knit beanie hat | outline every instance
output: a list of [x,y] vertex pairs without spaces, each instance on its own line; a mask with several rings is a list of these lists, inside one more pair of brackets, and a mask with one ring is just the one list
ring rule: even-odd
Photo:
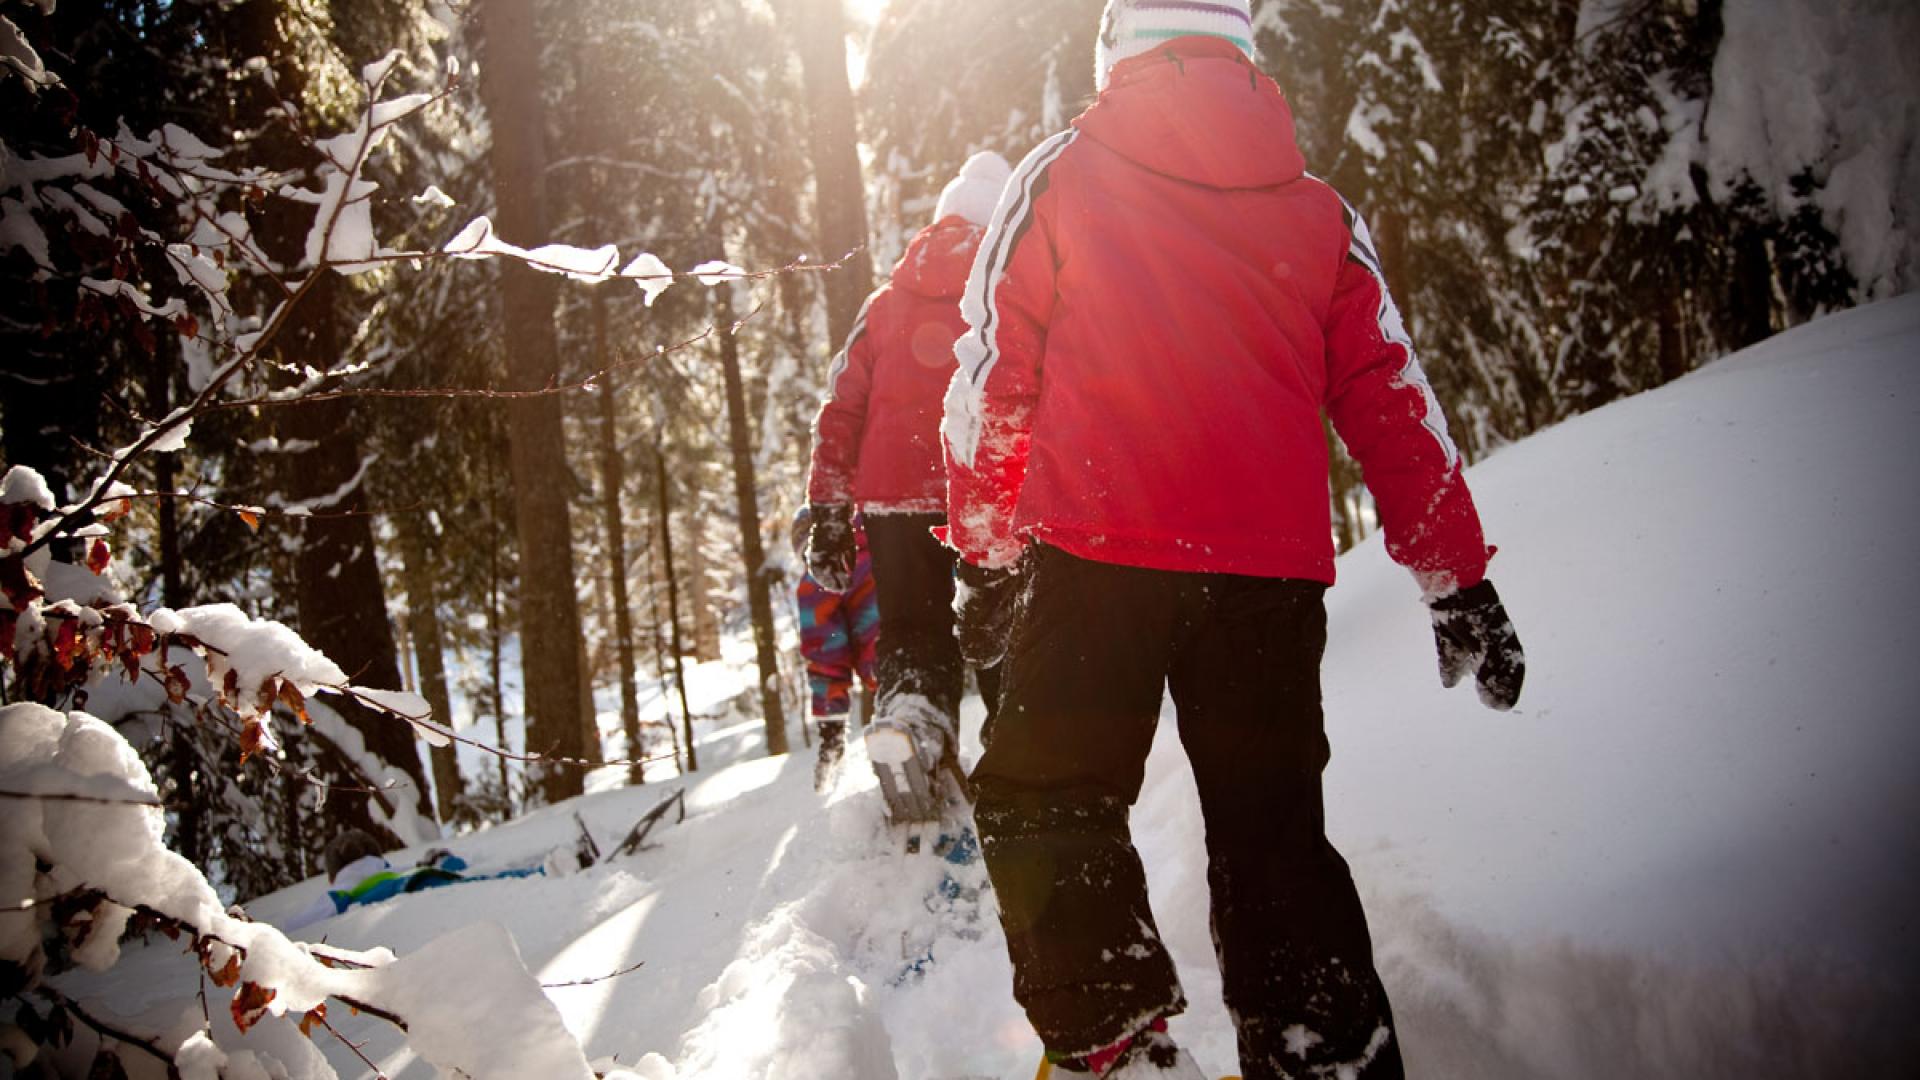
[[1170,39],[1192,35],[1215,37],[1232,42],[1251,59],[1254,55],[1253,32],[1248,0],[1108,0],[1096,46],[1096,84],[1104,90],[1113,66],[1123,60],[1145,52]]
[[985,150],[970,157],[958,174],[941,193],[934,218],[936,222],[955,214],[976,225],[986,225],[999,201],[1003,189],[1011,174],[1011,167],[1000,154]]

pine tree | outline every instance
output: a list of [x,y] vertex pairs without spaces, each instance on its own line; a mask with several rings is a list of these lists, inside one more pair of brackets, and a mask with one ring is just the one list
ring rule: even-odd
[[[529,771],[530,790],[543,802],[556,802],[582,791],[582,774],[564,761],[581,759],[594,750],[584,745],[580,697],[580,619],[575,595],[568,468],[560,402],[552,396],[518,398],[508,405],[515,517],[521,556],[519,606],[529,749],[554,760]],[[546,181],[545,116],[541,95],[540,37],[534,0],[485,0],[479,7],[485,41],[482,77],[493,139],[491,160],[501,233],[510,241],[531,245],[548,240],[544,206]],[[553,278],[515,264],[501,270],[504,330],[513,390],[539,390],[554,383],[560,370]]]

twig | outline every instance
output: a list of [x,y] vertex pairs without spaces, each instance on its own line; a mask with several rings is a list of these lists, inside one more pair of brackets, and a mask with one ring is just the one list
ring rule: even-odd
[[378,1080],[388,1080],[384,1073],[362,1052],[361,1044],[357,1044],[348,1039],[325,1018],[321,1016],[317,1022],[344,1045],[370,1069]]
[[[382,787],[339,785],[320,780],[310,772],[292,771],[272,754],[253,755],[265,763],[270,770],[281,776],[287,776],[327,794],[349,794],[366,795],[379,801],[390,813],[392,809],[384,797],[389,793],[401,791],[412,785],[398,781],[391,782]],[[218,725],[229,735],[238,740],[242,735],[227,714],[238,715],[237,711],[216,701],[206,701],[187,694],[186,701],[193,705],[197,716]],[[141,674],[164,684],[164,679],[152,669],[142,667]],[[334,742],[323,734],[315,732],[315,737],[330,742]]]
[[[222,945],[243,957],[247,956],[248,950],[245,946],[233,943],[177,917],[166,914],[144,904],[136,905],[120,904],[163,926],[170,927],[197,943],[212,942]],[[340,994],[330,995],[356,1011],[386,1021],[404,1032],[410,1030],[407,1022],[397,1014],[363,1000]],[[319,962],[332,962],[351,967],[365,967],[336,957],[324,961],[318,953],[309,953]],[[102,890],[94,890],[106,902],[121,903]]]
[[690,349],[720,333],[736,333],[764,310],[764,304],[757,304],[748,314],[724,329],[718,325],[709,326],[695,336],[655,350],[618,359],[603,369],[571,383],[552,383],[543,388],[526,390],[450,387],[402,389],[370,387],[347,388],[289,396],[265,395],[257,397],[213,402],[209,408],[228,409],[301,404],[331,400],[381,398],[446,399],[485,399],[504,400],[531,399],[596,389],[600,381],[625,368]]
[[435,734],[487,754],[518,763],[529,764],[554,764],[575,766],[590,769],[608,767],[652,764],[672,759],[675,755],[665,754],[639,759],[594,760],[550,755],[538,752],[519,753],[460,735],[449,727],[435,723],[428,717],[413,717],[361,696],[350,686],[327,686],[328,689],[354,699],[389,716],[404,720],[418,727],[427,727]]
[[645,961],[639,961],[625,968],[599,976],[584,979],[554,983],[543,983],[542,988],[546,990],[594,985],[599,983],[604,982],[632,973],[645,965]]
[[0,798],[7,798],[29,800],[64,801],[88,803],[102,805],[147,807],[160,809],[165,807],[160,801],[111,798],[70,793],[43,793],[0,790]]
[[[85,519],[106,497],[109,490],[135,458],[145,453],[181,425],[206,412],[237,373],[261,355],[291,320],[291,312],[333,266],[325,257],[345,198],[323,228],[320,264],[294,287],[282,286],[285,294],[246,349],[238,349],[222,368],[214,373],[193,401],[151,427],[130,446],[118,451],[113,464],[81,503],[67,510],[38,537],[28,543],[20,554],[28,555],[46,546],[55,537],[69,531],[74,522]],[[378,85],[371,88],[364,112],[368,130],[347,180],[349,189],[359,174],[376,132],[433,103],[448,92],[430,96],[418,106],[376,125],[371,118],[378,103]],[[252,185],[252,180],[237,177],[221,178],[219,182]]]
[[115,462],[81,503],[67,510],[17,554],[28,555],[46,546],[56,537],[69,531],[74,522],[82,520],[107,498],[109,490],[136,458],[148,451],[180,425],[203,413],[238,372],[285,328],[290,320],[292,310],[326,271],[321,270],[302,280],[289,296],[278,304],[250,349],[239,353],[209,379],[208,383],[194,400],[151,428],[132,444],[115,455]]
[[169,1080],[178,1080],[180,1075],[173,1055],[161,1049],[156,1042],[114,1027],[92,1015],[76,1000],[43,983],[33,991],[45,999],[71,1013],[101,1036],[112,1039],[119,1043],[137,1048],[158,1059],[165,1064]]
[[[297,520],[327,520],[422,512],[428,508],[423,501],[408,506],[352,511],[307,512],[280,508],[225,503],[188,492],[139,491],[110,495],[103,503],[138,500],[159,502],[170,499],[200,505],[227,512],[265,518],[283,518]],[[108,457],[96,450],[88,450],[97,456]]]

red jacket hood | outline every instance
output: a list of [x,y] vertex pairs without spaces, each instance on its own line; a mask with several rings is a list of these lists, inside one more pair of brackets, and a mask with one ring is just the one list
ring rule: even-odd
[[955,214],[923,228],[913,239],[890,277],[894,286],[924,297],[939,299],[957,298],[963,293],[984,229]]
[[1304,173],[1304,160],[1297,146],[1292,114],[1276,83],[1257,70],[1233,44],[1217,39],[1193,36],[1173,40],[1164,46],[1116,64],[1107,89],[1072,125],[1083,134],[1152,172],[1219,189],[1265,188],[1293,182]]

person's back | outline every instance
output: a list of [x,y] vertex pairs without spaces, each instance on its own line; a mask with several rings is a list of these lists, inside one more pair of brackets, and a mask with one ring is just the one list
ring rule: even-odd
[[[957,349],[967,383],[951,395],[984,394],[991,379],[1003,401],[1022,392],[1029,373],[1002,369],[1003,335],[1019,335],[1019,310],[1051,303],[1044,344],[1047,392],[1032,401],[1032,445],[1012,529],[1087,558],[1155,568],[1333,580],[1324,407],[1358,456],[1392,458],[1392,466],[1367,475],[1390,527],[1425,514],[1424,503],[1440,490],[1443,529],[1413,540],[1423,569],[1484,572],[1485,552],[1465,487],[1445,483],[1459,457],[1381,281],[1364,228],[1331,187],[1306,174],[1287,105],[1277,88],[1229,41],[1188,36],[1120,65],[1097,103],[1021,167],[1024,199],[1008,229],[1037,234],[991,254],[982,271],[1004,280]],[[1037,260],[1042,246],[1058,270],[1042,286],[1023,283],[1016,256]],[[949,421],[949,436],[963,462],[979,433]],[[1390,424],[1406,414],[1423,422],[1412,430]],[[1006,552],[1008,537],[978,538]]]
[[[940,815],[947,801],[937,774],[957,758],[959,707],[966,673],[952,633],[953,557],[930,533],[944,522],[946,483],[939,430],[943,396],[955,369],[954,341],[965,328],[958,305],[988,218],[1002,190],[1007,166],[997,154],[986,151],[971,158],[942,194],[932,222],[916,234],[885,285],[870,296],[828,375],[828,396],[817,416],[808,483],[811,522],[806,563],[814,579],[832,591],[849,587],[853,562],[851,518],[856,506],[863,514],[882,626],[877,661],[878,698],[865,742],[893,820],[922,820]],[[982,672],[982,694],[991,717],[997,702],[992,673]]]
[[1018,166],[985,240],[961,308],[969,324],[946,405],[950,539],[963,558],[962,651],[977,664],[1006,657],[1001,718],[972,777],[983,853],[996,887],[1019,999],[1055,1062],[1104,1077],[1201,1077],[1164,1027],[1186,1001],[1154,920],[1128,822],[1166,691],[1170,691],[1204,816],[1214,938],[1248,1080],[1312,1073],[1393,1080],[1403,1074],[1399,1041],[1349,868],[1326,838],[1320,776],[1330,758],[1318,685],[1327,629],[1323,593],[1334,577],[1323,411],[1362,466],[1395,559],[1410,567],[1431,605],[1446,686],[1472,669],[1490,706],[1510,708],[1520,691],[1520,647],[1485,576],[1489,556],[1456,450],[1389,295],[1364,224],[1331,188],[1304,172],[1284,97],[1252,64],[1247,1],[1110,0],[1100,43],[1101,99]]

